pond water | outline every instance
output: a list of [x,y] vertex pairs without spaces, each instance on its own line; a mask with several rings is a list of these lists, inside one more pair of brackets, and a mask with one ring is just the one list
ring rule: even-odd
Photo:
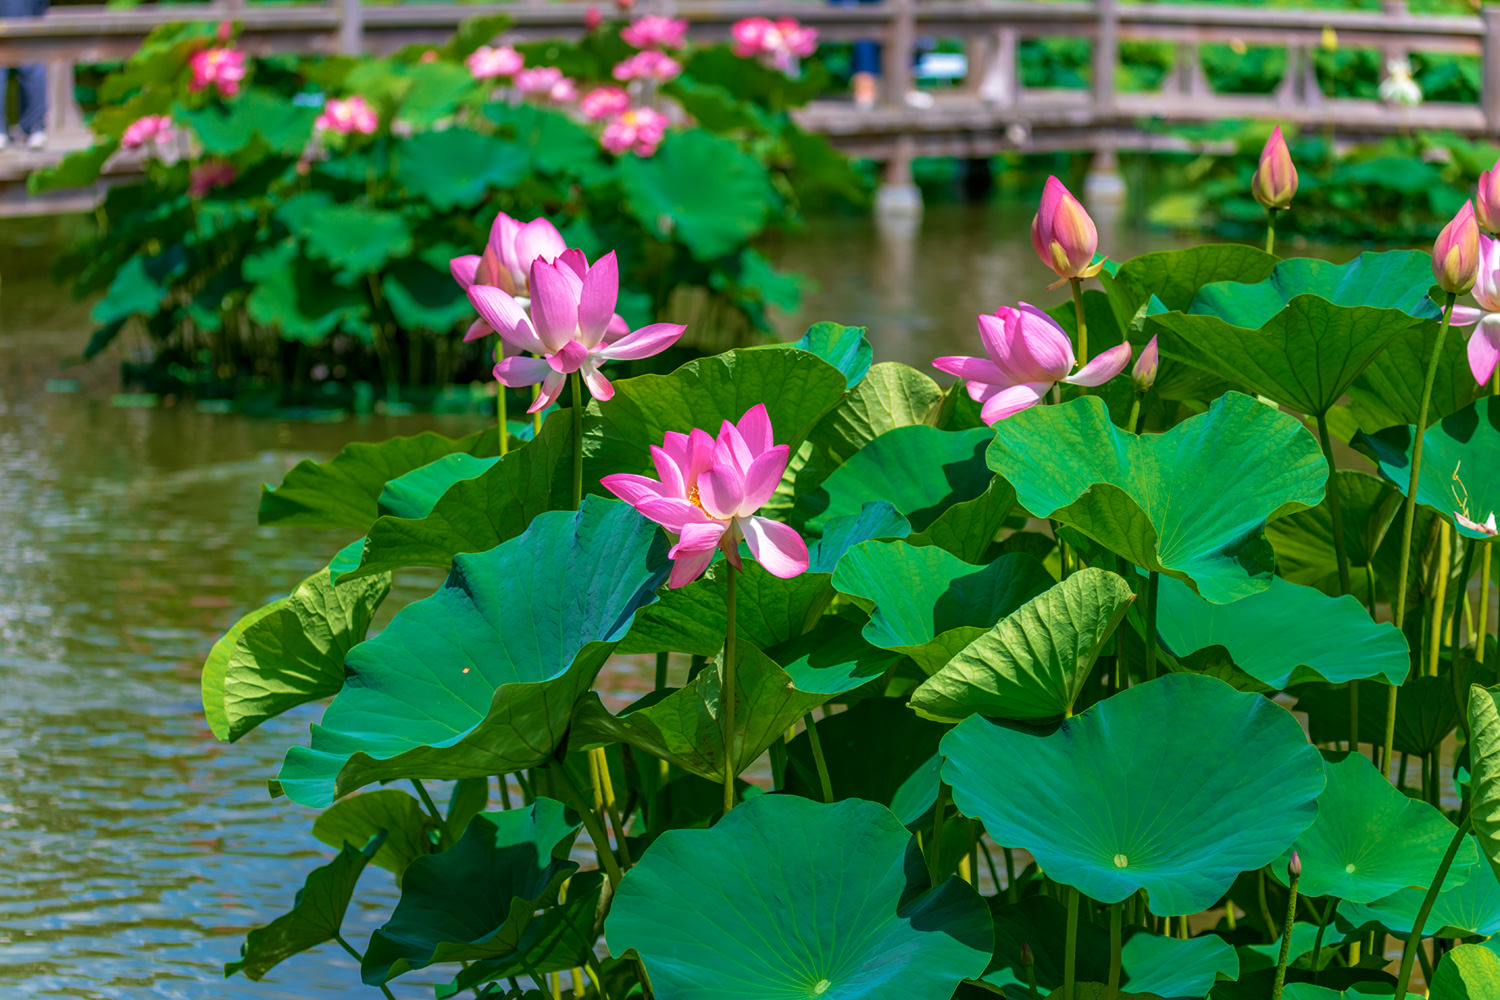
[[[283,963],[265,983],[221,979],[222,963],[236,958],[244,932],[284,912],[304,875],[330,854],[308,833],[313,812],[266,795],[284,748],[304,738],[322,706],[310,706],[269,723],[234,746],[215,742],[201,715],[198,668],[212,643],[239,615],[285,594],[350,539],[327,533],[256,527],[257,492],[303,458],[327,458],[345,443],[433,429],[456,435],[476,428],[478,418],[368,418],[333,424],[296,424],[201,413],[187,405],[146,409],[111,406],[118,376],[109,361],[62,370],[87,339],[87,311],[50,282],[47,264],[74,231],[70,220],[0,221],[0,553],[0,871],[0,997],[320,998],[372,996],[346,954],[331,945]],[[823,219],[773,253],[816,281],[798,315],[784,318],[789,337],[819,318],[870,326],[878,357],[922,365],[936,355],[977,350],[973,315],[1022,298],[1057,301],[1028,245],[1029,209],[938,204],[916,226],[881,228],[865,216]],[[346,927],[357,946],[387,914],[395,893],[386,872],[370,868]],[[423,595],[439,580],[406,574],[385,611]],[[1102,243],[1121,257],[1171,242],[1122,233]],[[49,392],[48,379],[78,379],[77,393]],[[394,986],[401,997],[431,996],[430,986]]]

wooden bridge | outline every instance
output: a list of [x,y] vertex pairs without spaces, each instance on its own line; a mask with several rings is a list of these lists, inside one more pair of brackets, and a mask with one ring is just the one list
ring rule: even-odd
[[[1373,12],[1081,0],[891,0],[848,6],[779,0],[642,0],[638,7],[687,17],[697,38],[726,39],[734,21],[749,15],[798,17],[827,40],[873,39],[884,43],[883,99],[874,109],[858,109],[846,101],[818,101],[800,113],[801,122],[849,153],[885,163],[885,194],[894,205],[912,198],[910,163],[918,156],[986,157],[1004,151],[1094,151],[1101,176],[1108,176],[1120,149],[1182,148],[1161,126],[1232,118],[1260,118],[1333,131],[1341,138],[1362,139],[1420,126],[1500,140],[1500,8],[1468,16],[1417,16],[1396,0]],[[507,37],[518,41],[580,33],[585,0],[362,5],[361,0],[337,0],[276,7],[245,6],[244,0],[216,0],[202,5],[166,8],[64,7],[35,19],[0,19],[0,66],[43,61],[49,66],[49,145],[43,152],[0,151],[0,216],[87,208],[99,195],[92,189],[40,197],[25,195],[25,176],[90,141],[72,89],[76,65],[127,58],[153,28],[186,20],[235,20],[242,25],[241,45],[251,52],[388,52],[410,43],[444,40],[463,19],[501,12],[514,18]],[[1375,49],[1389,59],[1415,52],[1465,53],[1482,61],[1482,94],[1477,104],[1428,102],[1410,109],[1378,101],[1328,98],[1319,87],[1312,54],[1332,39],[1342,49]],[[1287,73],[1272,93],[1254,96],[1214,92],[1203,71],[1197,48],[1205,44],[1282,47],[1287,51]],[[1036,89],[1022,85],[1019,54],[1022,41],[1050,37],[1083,38],[1092,46],[1092,81],[1086,89]],[[906,101],[914,82],[910,54],[919,35],[963,39],[969,74],[923,109]],[[1163,41],[1176,47],[1176,64],[1156,93],[1124,93],[1115,87],[1122,41]],[[124,174],[136,168],[129,156],[119,156],[109,169]]]

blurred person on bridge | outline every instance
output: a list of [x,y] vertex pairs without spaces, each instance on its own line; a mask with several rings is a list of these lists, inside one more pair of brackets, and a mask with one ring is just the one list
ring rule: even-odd
[[[46,66],[40,62],[20,66],[17,72],[19,80],[19,123],[27,148],[40,150],[46,142],[45,127],[47,106],[46,87]],[[42,17],[48,6],[49,0],[0,0],[0,18]],[[8,144],[7,98],[8,69],[0,65],[0,150]]]

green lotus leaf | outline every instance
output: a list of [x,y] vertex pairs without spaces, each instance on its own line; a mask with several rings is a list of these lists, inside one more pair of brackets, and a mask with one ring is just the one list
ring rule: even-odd
[[[254,285],[245,302],[247,315],[256,323],[276,331],[283,340],[319,344],[336,331],[348,334],[368,347],[374,343],[368,301],[360,293],[334,283],[331,272],[306,260],[302,255],[296,240],[289,238],[244,257],[241,269],[243,278]],[[131,304],[127,298],[120,303],[121,307]]]
[[833,588],[871,609],[871,619],[862,634],[871,644],[908,655],[928,674],[937,673],[952,657],[1008,615],[1055,583],[1042,565],[1031,557],[1018,554],[1006,555],[983,567],[968,563],[938,547],[913,545],[905,541],[875,541],[854,545],[840,561],[833,577]]
[[828,362],[844,374],[848,388],[852,389],[863,380],[870,368],[873,360],[873,349],[866,338],[868,331],[865,327],[851,327],[829,322],[820,322],[811,326],[804,335],[793,346],[814,354]]
[[[1480,524],[1500,509],[1500,406],[1491,407],[1492,397],[1485,397],[1474,404],[1448,416],[1425,432],[1421,467],[1416,488],[1416,501],[1434,510],[1452,524],[1461,536],[1486,540],[1492,536],[1458,522],[1454,514],[1461,514]],[[1356,442],[1377,464],[1380,472],[1405,496],[1409,485],[1412,426],[1392,427],[1372,435],[1360,435]]]
[[[1437,751],[1458,725],[1464,709],[1457,703],[1451,677],[1417,676],[1403,682],[1398,700],[1393,749],[1397,753],[1423,757]],[[1348,689],[1329,689],[1319,684],[1297,689],[1294,709],[1308,716],[1311,739],[1319,743],[1347,740],[1351,729]],[[1383,745],[1389,689],[1383,685],[1361,684],[1358,691],[1358,742]]]
[[537,517],[522,535],[487,552],[458,556],[443,588],[401,610],[378,636],[353,649],[345,662],[352,679],[313,728],[312,747],[292,747],[278,776],[282,791],[299,803],[322,807],[351,790],[374,781],[419,777],[454,779],[504,773],[543,763],[565,731],[574,701],[586,691],[639,608],[651,602],[668,569],[665,540],[656,527],[624,503],[588,496],[579,512],[553,512]]
[[1288,982],[1284,986],[1283,1000],[1387,1000],[1393,996],[1393,990],[1391,984],[1384,982],[1374,982],[1352,985],[1345,989],[1335,989],[1304,982]]
[[1488,688],[1474,685],[1470,687],[1467,709],[1470,766],[1470,818],[1480,852],[1500,879],[1500,704],[1496,704],[1500,688]]
[[[1386,575],[1387,568],[1379,554],[1401,507],[1400,495],[1389,482],[1373,475],[1340,469],[1332,481],[1337,484],[1342,518],[1345,550],[1350,570],[1352,594],[1368,604],[1368,572],[1372,570],[1378,581]],[[1339,594],[1339,586],[1331,509],[1327,498],[1317,506],[1276,520],[1267,526],[1267,536],[1275,551],[1279,575],[1292,583],[1315,587],[1331,595]],[[1395,576],[1399,570],[1392,565],[1388,575]]]
[[[815,722],[835,799],[861,799],[885,804],[909,828],[928,815],[937,796],[939,781],[938,745],[947,727],[918,717],[896,698],[869,698]],[[821,799],[821,787],[808,735],[803,731],[789,742],[785,791],[811,799]]]
[[832,696],[851,692],[882,676],[901,659],[899,654],[871,645],[862,635],[863,620],[829,615],[821,618],[811,630],[769,649],[765,652],[786,671],[795,687],[805,693]]
[[826,805],[793,796],[767,794],[737,807],[710,830],[674,830],[663,835],[620,883],[605,927],[612,954],[634,949],[641,955],[658,1000],[764,1000],[769,997],[824,997],[833,1000],[948,1000],[962,979],[982,974],[991,952],[992,932],[985,906],[971,887],[956,878],[918,896],[926,884],[912,881],[913,837],[883,805],[853,799]]
[[1184,584],[1170,579],[1160,581],[1157,632],[1164,647],[1179,660],[1216,646],[1225,650],[1235,665],[1269,688],[1279,689],[1293,683],[1322,680],[1334,683],[1377,677],[1390,684],[1401,684],[1410,668],[1410,653],[1405,636],[1392,624],[1374,621],[1354,596],[1330,597],[1315,589],[1273,578],[1268,589],[1230,604],[1210,604]]
[[436,826],[416,798],[400,789],[382,789],[348,797],[339,801],[319,815],[312,828],[313,837],[330,846],[338,847],[346,843],[366,842],[382,832],[385,838],[369,862],[394,873],[399,886],[406,869],[413,861],[430,853],[433,848],[429,832]]
[[1122,325],[1154,296],[1168,310],[1185,311],[1203,287],[1216,282],[1233,281],[1260,282],[1270,276],[1278,262],[1277,258],[1254,247],[1235,244],[1207,244],[1178,250],[1160,251],[1137,256],[1120,264],[1114,275],[1101,281]]
[[482,458],[461,452],[444,456],[386,483],[379,496],[378,505],[382,515],[407,518],[421,518],[428,515],[441,497],[454,483],[481,475],[499,461],[499,456]]
[[895,428],[935,422],[943,397],[942,389],[929,376],[906,365],[892,362],[881,362],[872,366],[862,381],[852,388],[840,403],[821,420],[808,439],[816,450],[797,476],[799,491],[806,493],[818,487],[838,466],[878,437]]
[[1090,566],[1075,573],[1017,609],[957,653],[911,695],[911,706],[923,715],[943,721],[957,721],[975,714],[996,718],[1035,720],[1054,718],[1069,714],[1106,642],[1123,619],[1135,595],[1123,577]]
[[406,219],[400,214],[355,203],[337,203],[324,191],[310,191],[290,196],[276,210],[276,218],[294,235],[300,238],[309,256],[327,262],[334,270],[341,283],[350,285],[367,274],[377,271],[389,261],[407,257],[413,250],[413,233]]
[[[1240,873],[1262,867],[1285,851],[1312,823],[1324,782],[1321,760],[1290,713],[1263,697],[1237,692],[1219,680],[1195,675],[1172,674],[1132,687],[1096,704],[1047,735],[971,716],[943,738],[944,778],[953,789],[954,801],[965,815],[980,819],[997,843],[1030,851],[1048,876],[1105,903],[1120,902],[1139,889],[1147,890],[1153,912],[1166,915],[1195,914],[1216,903]],[[1024,768],[996,768],[994,761],[1026,760]]]
[[400,900],[388,921],[373,933],[360,968],[364,983],[378,986],[407,971],[442,962],[467,962],[513,956],[528,951],[535,910],[553,905],[561,882],[579,869],[567,853],[580,826],[567,822],[562,803],[540,797],[529,808],[479,814],[457,844],[445,851],[415,860],[405,873]]
[[1252,284],[1234,280],[1205,285],[1187,309],[1149,317],[1147,325],[1166,334],[1160,340],[1161,353],[1238,383],[1285,406],[1309,414],[1324,414],[1341,398],[1357,376],[1387,344],[1438,315],[1438,309],[1426,295],[1432,281],[1430,256],[1417,251],[1395,251],[1364,254],[1341,266],[1309,258],[1284,260],[1263,281]]
[[472,129],[452,128],[444,130],[422,131],[398,141],[393,156],[395,180],[440,213],[481,204],[493,189],[513,188],[527,176],[530,159],[525,148],[517,143]]
[[302,888],[296,893],[292,909],[265,926],[251,931],[242,946],[242,958],[224,965],[225,978],[242,971],[251,980],[259,980],[273,967],[289,957],[334,939],[338,936],[358,879],[368,863],[381,847],[383,835],[377,833],[361,850],[344,843],[333,860],[309,873]]
[[[1416,421],[1427,368],[1439,331],[1439,323],[1432,322],[1410,331],[1387,346],[1349,388],[1350,410],[1361,428],[1371,432],[1397,425],[1413,425]],[[1486,392],[1473,379],[1467,359],[1467,338],[1462,330],[1450,330],[1437,364],[1433,394],[1429,410],[1429,421],[1434,422],[1468,405]]]
[[1139,566],[1188,582],[1208,601],[1225,604],[1268,588],[1272,576],[1273,554],[1263,532],[1269,520],[1319,503],[1328,469],[1313,438],[1297,420],[1240,393],[1230,393],[1214,401],[1207,412],[1184,421],[1163,434],[1135,436],[1112,425],[1102,400],[1085,396],[1059,406],[1035,406],[998,423],[988,453],[988,465],[1016,487],[1019,502],[1028,512],[1072,527]]
[[[1327,783],[1317,802],[1317,819],[1295,842],[1303,866],[1298,890],[1308,897],[1334,896],[1353,903],[1368,903],[1410,886],[1429,886],[1454,833],[1454,827],[1435,806],[1409,797],[1392,785],[1360,754],[1347,754],[1340,760],[1323,763]],[[1478,855],[1471,850],[1459,852],[1445,884],[1450,887],[1463,884],[1478,861]],[[1290,847],[1271,869],[1274,876],[1284,882]]]
[[[423,252],[424,259],[411,258],[394,262],[385,269],[380,286],[399,326],[408,331],[430,331],[441,336],[448,336],[461,323],[472,320],[474,311],[462,289],[458,287],[445,267],[440,270],[429,262],[431,249],[443,250],[442,246],[426,248]],[[459,251],[450,247],[445,257],[457,256]]]
[[521,948],[511,955],[473,962],[460,972],[451,983],[436,987],[436,997],[446,998],[495,979],[565,971],[582,966],[592,954],[600,932],[600,905],[606,889],[604,874],[595,870],[574,875],[566,884],[566,899],[541,913],[526,931]]
[[1484,945],[1460,945],[1442,957],[1435,971],[1429,994],[1430,1000],[1487,1000],[1500,995],[1500,956]]
[[[1063,903],[1049,896],[1029,896],[1008,904],[1002,893],[989,898],[995,937],[995,945],[989,967],[981,982],[1008,997],[1012,986],[1018,987],[1017,996],[1029,997],[1028,978],[1020,956],[1023,942],[1031,948],[1037,984],[1042,991],[1050,991],[1062,985],[1065,973],[1065,942],[1067,931],[1067,910]],[[1075,963],[1075,980],[1096,981],[1107,978],[1110,956],[1109,934],[1104,926],[1082,919],[1078,924]]]
[[989,556],[995,539],[1015,508],[1015,493],[1009,483],[998,477],[993,477],[984,492],[974,499],[955,503],[944,510],[925,529],[910,536],[911,543],[935,545],[967,561],[982,562]]
[[[564,111],[527,104],[489,103],[483,109],[484,115],[502,126],[530,155],[534,169],[542,173],[578,175],[581,167],[596,167],[603,151],[596,137],[582,124],[569,117]],[[488,43],[494,35],[487,35],[484,44]]]
[[331,461],[319,463],[304,459],[288,473],[277,488],[263,487],[258,516],[261,525],[289,525],[331,528],[347,528],[364,534],[380,514],[378,501],[386,483],[457,451],[481,458],[497,454],[497,440],[492,429],[455,439],[429,432],[409,437],[395,437],[379,443],[355,442],[344,447]]
[[300,155],[311,136],[318,111],[314,108],[299,105],[265,88],[250,87],[230,102],[210,102],[196,108],[179,104],[171,112],[175,120],[190,128],[202,146],[203,152],[215,156],[228,156],[241,152],[258,137],[276,152],[288,155]]
[[1234,980],[1238,978],[1240,966],[1239,957],[1229,942],[1215,935],[1205,935],[1185,940],[1137,932],[1124,942],[1122,950],[1123,987],[1132,992],[1154,994],[1166,998],[1204,998],[1219,979]]
[[[1490,937],[1500,932],[1500,882],[1477,871],[1461,885],[1440,891],[1424,925],[1424,935],[1453,938],[1476,936]],[[1423,886],[1402,889],[1387,897],[1365,904],[1347,902],[1340,905],[1337,917],[1357,930],[1377,925],[1402,939],[1409,935],[1428,888]]]
[[339,693],[345,682],[344,659],[349,650],[364,640],[372,617],[390,590],[389,574],[368,577],[352,586],[336,588],[327,568],[305,579],[291,595],[255,611],[238,621],[212,648],[202,670],[201,689],[205,715],[217,739],[235,741],[265,721],[301,704]]
[[842,556],[856,544],[869,540],[905,538],[910,534],[910,523],[887,501],[873,501],[865,505],[858,514],[847,515],[829,522],[824,528],[821,537],[809,545],[809,572],[833,574]]

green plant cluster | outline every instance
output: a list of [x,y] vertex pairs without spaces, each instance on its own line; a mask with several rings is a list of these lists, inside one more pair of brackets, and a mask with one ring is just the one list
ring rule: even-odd
[[[184,155],[146,157],[144,176],[110,185],[93,232],[60,260],[57,270],[79,297],[101,295],[85,357],[92,357],[132,330],[144,337],[148,387],[228,393],[243,374],[346,405],[352,384],[362,380],[434,391],[451,379],[483,378],[492,359],[457,338],[473,312],[447,271],[450,257],[482,250],[494,212],[565,217],[568,242],[593,254],[617,247],[623,265],[620,313],[635,326],[647,316],[674,316],[693,323],[701,350],[754,341],[769,332],[768,308],[795,306],[800,279],[777,271],[752,245],[760,236],[798,226],[804,199],[863,199],[865,182],[823,138],[800,131],[787,112],[822,88],[817,72],[795,80],[718,45],[693,47],[680,77],[662,87],[658,100],[685,113],[654,156],[610,155],[577,113],[496,93],[496,81],[474,80],[463,59],[503,29],[505,17],[469,21],[444,46],[415,46],[387,57],[271,56],[254,60],[248,79],[234,96],[190,89],[189,58],[215,42],[212,24],[164,27],[102,85],[93,146],[32,177],[32,191],[89,185],[105,174],[126,127],[145,115],[170,115]],[[609,23],[574,44],[547,42],[521,46],[529,65],[558,65],[581,82],[609,82],[611,66],[632,51]],[[315,135],[314,123],[326,98],[362,96],[380,116],[374,135]],[[199,195],[190,190],[194,171],[222,164],[232,178]]]
[[[819,323],[798,344],[746,347],[616,383],[613,398],[550,414],[535,439],[501,448],[494,432],[351,445],[327,463],[303,462],[261,497],[261,524],[327,528],[331,560],[284,598],[243,618],[213,649],[203,671],[204,708],[216,736],[235,741],[295,705],[328,701],[308,743],[289,747],[272,792],[322,810],[312,834],[341,853],[309,876],[289,913],[251,935],[226,971],[260,978],[291,954],[335,940],[359,958],[362,981],[391,995],[408,971],[441,968],[438,996],[558,997],[561,977],[585,998],[1164,998],[1330,1000],[1391,995],[1390,954],[1406,941],[1399,995],[1420,962],[1435,1000],[1494,996],[1500,974],[1500,721],[1489,616],[1492,538],[1482,523],[1500,503],[1500,421],[1430,296],[1432,258],[1420,252],[1367,253],[1342,266],[1222,244],[1142,256],[1104,269],[1097,288],[1053,314],[1069,330],[1085,319],[1095,350],[1156,339],[1162,358],[1151,384],[1124,379],[984,425],[973,401],[909,366],[875,360],[861,329]],[[807,572],[786,577],[717,556],[701,579],[670,589],[667,534],[600,484],[604,476],[660,474],[664,435],[717,429],[760,404],[791,461],[760,515],[784,522],[808,542]],[[344,938],[343,915],[369,863],[395,875],[401,900],[362,948]],[[447,581],[367,634],[394,576],[427,567]],[[1417,413],[1431,413],[1414,508],[1404,506]],[[1375,473],[1336,467],[1335,440],[1362,449]],[[633,702],[625,677],[652,678]]]

